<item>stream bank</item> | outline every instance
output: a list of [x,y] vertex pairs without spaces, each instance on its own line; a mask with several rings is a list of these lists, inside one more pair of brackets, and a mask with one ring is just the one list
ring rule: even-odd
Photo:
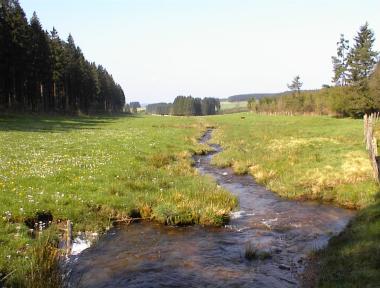
[[[239,198],[239,210],[232,213],[230,223],[223,228],[205,227],[173,227],[144,222],[113,228],[96,243],[72,261],[70,285],[74,287],[237,287],[298,287],[300,283],[299,275],[305,269],[305,259],[310,252],[326,245],[330,237],[342,231],[354,214],[352,211],[312,202],[288,201],[259,185],[248,175],[234,175],[230,168],[220,169],[210,164],[211,157],[223,150],[217,145],[210,145],[215,149],[212,153],[194,156],[195,165],[200,174],[211,176],[221,186]],[[249,260],[245,257],[247,249],[253,250],[257,255],[267,255]],[[210,140],[212,130],[208,130],[199,142],[206,143]]]

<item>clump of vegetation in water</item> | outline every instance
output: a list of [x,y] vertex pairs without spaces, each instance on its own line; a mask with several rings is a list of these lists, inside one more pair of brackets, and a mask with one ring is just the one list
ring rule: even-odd
[[248,261],[257,260],[263,260],[271,258],[271,254],[270,252],[265,250],[261,250],[255,245],[251,242],[248,242],[245,247],[245,251],[244,255],[245,259],[250,260]]
[[0,279],[6,277],[5,281],[11,286],[22,278],[27,283],[32,276],[30,263],[39,263],[38,258],[43,254],[34,252],[37,239],[33,238],[35,234],[46,233],[47,229],[54,229],[59,221],[69,219],[73,222],[74,234],[79,231],[100,231],[111,225],[113,221],[138,217],[172,225],[198,224],[207,225],[223,225],[231,211],[237,204],[236,198],[216,185],[210,178],[198,175],[191,162],[191,154],[205,151],[205,146],[198,144],[198,139],[206,129],[206,123],[200,118],[147,117],[34,117],[2,116],[0,120],[0,188],[1,192],[0,197]]
[[253,260],[257,258],[257,250],[255,246],[250,242],[249,242],[246,244],[244,256],[247,260]]

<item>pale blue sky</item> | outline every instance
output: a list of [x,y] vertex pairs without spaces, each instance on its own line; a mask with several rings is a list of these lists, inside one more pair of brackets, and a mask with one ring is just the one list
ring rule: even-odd
[[[173,100],[175,96],[182,94],[200,97],[224,97],[236,94],[256,92],[277,92],[286,90],[286,86],[296,74],[300,75],[306,89],[320,88],[322,84],[331,82],[331,56],[336,53],[336,44],[342,32],[351,40],[361,25],[368,21],[375,34],[380,38],[380,0],[322,0],[318,1],[292,0],[156,0],[19,0],[29,19],[35,10],[45,29],[51,30],[54,25],[62,38],[66,39],[70,32],[88,59],[104,66],[123,87],[128,102],[134,100],[144,103]],[[376,41],[376,49],[380,50],[380,41]]]

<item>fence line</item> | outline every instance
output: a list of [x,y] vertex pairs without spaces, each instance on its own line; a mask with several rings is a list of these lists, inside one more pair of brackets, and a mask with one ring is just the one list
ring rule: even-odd
[[250,110],[253,112],[259,115],[276,116],[316,116],[329,115],[327,114],[315,112],[301,112],[283,111],[276,111],[272,112],[266,111],[259,111],[261,112],[255,111],[257,112]]
[[373,175],[377,182],[380,182],[379,175],[379,160],[377,148],[377,140],[374,134],[374,127],[377,121],[379,120],[380,114],[378,111],[377,113],[373,113],[369,115],[365,114],[364,117],[364,140],[369,156],[373,170]]

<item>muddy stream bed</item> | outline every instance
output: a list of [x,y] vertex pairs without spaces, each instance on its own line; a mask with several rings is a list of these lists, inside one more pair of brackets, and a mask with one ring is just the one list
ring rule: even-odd
[[[329,238],[343,230],[355,212],[311,202],[299,202],[282,199],[272,192],[257,184],[251,176],[247,175],[240,176],[234,175],[231,169],[221,169],[209,164],[212,156],[222,150],[219,145],[211,145],[216,151],[206,155],[194,157],[196,167],[200,173],[210,175],[224,188],[237,196],[239,200],[239,211],[232,213],[230,223],[223,228],[187,227],[171,227],[153,223],[144,222],[115,227],[102,237],[91,247],[85,250],[79,255],[70,258],[70,287],[299,287],[300,275],[305,267],[305,258],[310,252],[327,244]],[[248,243],[270,258],[261,260],[255,259],[250,261],[245,258],[245,253]],[[205,144],[210,140],[212,131],[208,130],[200,141]]]

